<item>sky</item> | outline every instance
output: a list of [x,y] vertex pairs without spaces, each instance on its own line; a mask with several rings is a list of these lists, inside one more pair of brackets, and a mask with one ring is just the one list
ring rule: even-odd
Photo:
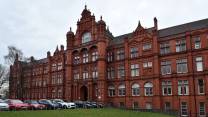
[[7,46],[12,45],[18,48],[23,51],[24,55],[28,57],[33,56],[37,59],[45,58],[47,54],[47,51],[54,52],[57,45],[60,46],[61,44],[66,45],[66,34],[71,26],[74,32],[76,32],[76,28],[77,20],[81,17],[81,13],[85,5],[87,5],[87,9],[90,9],[91,13],[94,13],[97,21],[99,20],[101,15],[112,33],[116,36],[131,32],[136,29],[139,19],[142,26],[147,28],[153,26],[153,18],[157,17],[158,21],[158,25],[159,29],[167,28],[168,27],[202,19],[208,18],[208,6],[208,0],[0,0],[0,64],[5,64],[3,57],[5,55],[8,53]]

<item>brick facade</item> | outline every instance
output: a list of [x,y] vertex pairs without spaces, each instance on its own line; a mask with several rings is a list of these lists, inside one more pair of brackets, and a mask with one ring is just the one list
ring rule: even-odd
[[[31,62],[27,63],[18,60],[18,54],[14,63],[10,68],[10,98],[26,99],[59,98],[70,101],[81,100],[91,100],[118,107],[138,108],[143,109],[149,108],[162,110],[169,109],[178,111],[184,115],[195,116],[200,114],[200,104],[205,106],[205,112],[208,112],[208,103],[207,99],[208,89],[207,87],[208,83],[208,19],[193,22],[159,30],[157,27],[157,19],[153,18],[154,26],[150,28],[145,28],[139,23],[136,29],[131,33],[115,37],[110,32],[102,18],[98,21],[95,20],[95,16],[85,7],[82,13],[82,17],[77,23],[77,29],[75,34],[70,30],[66,35],[66,39],[67,46],[65,50],[63,46],[57,47],[52,56],[49,51],[46,58],[39,60],[35,60],[31,56]],[[187,111],[181,112],[182,108]]]

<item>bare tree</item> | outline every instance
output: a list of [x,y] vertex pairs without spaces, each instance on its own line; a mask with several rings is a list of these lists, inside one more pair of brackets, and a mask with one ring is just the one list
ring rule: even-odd
[[6,70],[4,66],[0,64],[0,86],[2,86],[2,84],[3,84],[5,80]]
[[19,60],[23,60],[24,59],[23,54],[23,52],[19,49],[18,49],[14,46],[8,46],[8,53],[5,57],[4,55],[5,62],[9,65],[13,64],[15,60],[16,56],[16,54],[18,54]]

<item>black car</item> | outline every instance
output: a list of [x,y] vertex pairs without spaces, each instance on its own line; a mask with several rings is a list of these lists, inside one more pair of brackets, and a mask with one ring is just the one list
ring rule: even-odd
[[74,103],[76,104],[76,108],[84,108],[84,102],[82,101],[75,101]]
[[59,107],[59,105],[57,104],[52,103],[50,100],[42,99],[38,101],[40,105],[41,104],[45,105],[47,109],[58,109]]

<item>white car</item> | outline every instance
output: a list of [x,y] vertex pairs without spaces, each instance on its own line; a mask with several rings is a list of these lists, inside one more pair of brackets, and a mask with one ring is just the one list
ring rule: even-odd
[[0,111],[3,110],[9,110],[9,105],[2,100],[0,98]]
[[75,103],[73,103],[69,102],[71,103],[65,102],[61,99],[53,99],[53,101],[55,101],[57,103],[61,104],[62,108],[66,109],[67,108],[75,108],[75,106],[76,108]]

